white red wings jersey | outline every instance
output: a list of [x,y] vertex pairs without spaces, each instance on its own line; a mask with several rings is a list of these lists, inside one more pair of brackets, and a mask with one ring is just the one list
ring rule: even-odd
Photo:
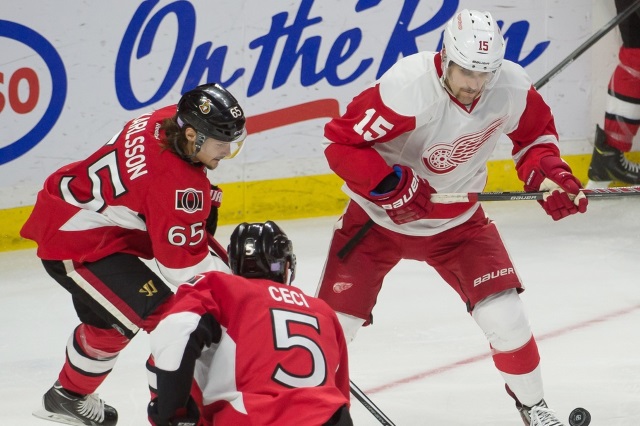
[[160,128],[162,121],[175,115],[176,106],[172,105],[143,115],[128,122],[122,131],[86,159],[64,166],[48,177],[38,195],[33,212],[21,231],[21,236],[38,242],[38,257],[50,260],[74,260],[80,262],[92,262],[117,252],[132,254],[147,259],[155,258],[162,273],[172,284],[180,284],[197,273],[209,270],[228,270],[222,262],[209,254],[206,231],[204,225],[211,206],[210,185],[204,166],[190,164],[160,145]]
[[445,90],[441,83],[441,59],[439,53],[422,52],[401,59],[375,83],[352,100],[343,116],[332,120],[325,127],[325,154],[333,171],[345,180],[344,191],[367,212],[376,223],[399,233],[410,235],[432,235],[453,227],[469,219],[477,208],[477,203],[438,204],[428,218],[401,225],[394,224],[383,209],[368,199],[371,192],[391,171],[394,164],[406,165],[428,181],[438,193],[483,191],[487,178],[487,163],[502,133],[507,134],[513,142],[513,159],[519,166],[532,148],[548,150],[551,155],[559,155],[557,134],[550,109],[532,86],[530,79],[522,67],[507,60],[503,61],[501,70],[479,98],[468,108],[461,104]]
[[[194,286],[181,286],[176,294],[175,304],[150,336],[152,352],[157,370],[172,372],[179,369],[185,358],[194,352],[188,348],[189,340],[203,341],[203,336],[221,332],[220,341],[203,352],[195,366],[195,378],[202,392],[205,419],[215,425],[318,425],[324,423],[343,405],[349,405],[349,386],[347,349],[341,326],[334,311],[323,301],[306,295],[298,288],[260,279],[249,279],[217,272],[212,272],[194,277]],[[158,380],[158,401],[171,400],[177,386],[170,384],[163,389]],[[211,315],[216,321],[206,321],[206,315]],[[184,404],[186,395],[179,399]]]

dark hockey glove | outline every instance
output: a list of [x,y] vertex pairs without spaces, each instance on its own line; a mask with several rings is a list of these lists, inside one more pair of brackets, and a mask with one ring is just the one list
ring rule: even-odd
[[559,157],[553,156],[547,156],[541,158],[539,162],[539,167],[534,168],[530,173],[524,187],[525,191],[548,191],[549,195],[543,200],[539,202],[547,214],[551,216],[554,221],[556,221],[573,214],[586,212],[588,201],[585,195],[581,192],[582,186],[580,182],[572,173],[571,169],[567,163]]
[[[429,198],[435,191],[429,184],[427,180],[420,177],[409,167],[401,165],[394,165],[393,168],[397,183],[393,189],[384,193],[379,193],[375,191],[370,193],[370,199],[376,204],[386,210],[388,215],[395,224],[402,224],[418,220],[427,216],[434,207]],[[375,190],[379,190],[385,183],[389,179],[385,179]],[[389,178],[393,179],[394,175],[389,175]]]
[[170,418],[166,418],[159,415],[157,403],[157,398],[154,398],[148,405],[148,416],[150,423],[154,426],[200,426],[199,422],[200,414],[196,402],[190,396],[186,407],[180,409]]
[[222,189],[215,185],[211,185],[210,191],[211,203],[211,207],[209,215],[206,222],[206,230],[210,235],[214,236],[217,228],[218,220],[218,210],[221,205],[222,197]]

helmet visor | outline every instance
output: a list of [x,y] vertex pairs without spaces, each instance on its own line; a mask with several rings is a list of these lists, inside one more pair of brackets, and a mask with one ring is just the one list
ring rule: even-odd
[[220,143],[229,144],[230,148],[230,153],[223,159],[230,159],[236,157],[240,152],[244,146],[244,142],[247,136],[246,128],[245,127],[240,135],[239,135],[231,141],[227,142],[219,141]]

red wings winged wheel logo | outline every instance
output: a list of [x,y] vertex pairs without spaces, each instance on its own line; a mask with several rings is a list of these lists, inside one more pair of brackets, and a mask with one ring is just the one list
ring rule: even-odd
[[432,146],[423,154],[423,161],[426,167],[431,171],[437,174],[444,174],[450,172],[459,165],[468,161],[480,148],[502,125],[506,121],[506,117],[502,117],[495,120],[486,128],[476,132],[460,136],[452,143],[439,143]]

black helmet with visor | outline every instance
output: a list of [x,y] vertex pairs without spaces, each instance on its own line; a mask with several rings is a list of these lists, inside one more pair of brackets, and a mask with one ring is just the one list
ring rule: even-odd
[[245,126],[246,120],[243,111],[235,97],[218,83],[212,83],[199,86],[183,94],[177,106],[177,120],[180,127],[187,125],[193,127],[197,134],[194,154],[186,155],[178,149],[179,153],[187,159],[192,160],[199,151],[207,138],[212,138],[220,142],[232,144],[231,154],[224,158],[232,158],[238,154],[241,149],[247,134]]

